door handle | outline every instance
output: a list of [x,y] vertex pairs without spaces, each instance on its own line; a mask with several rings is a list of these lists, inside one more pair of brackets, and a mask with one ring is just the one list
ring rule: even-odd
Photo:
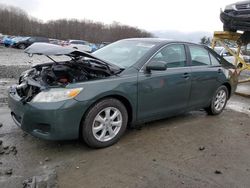
[[222,73],[222,69],[218,69],[218,73]]
[[186,73],[188,72],[185,73],[181,76],[186,79],[188,79],[190,77],[190,73]]

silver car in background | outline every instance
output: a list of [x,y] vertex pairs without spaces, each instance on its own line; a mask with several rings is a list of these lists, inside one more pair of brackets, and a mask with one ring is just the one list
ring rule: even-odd
[[[235,57],[231,54],[223,47],[215,47],[214,50],[216,53],[220,55],[229,62],[233,64],[235,63]],[[242,51],[240,51],[240,53],[239,58],[240,56],[243,60],[244,59],[245,62],[249,63],[250,61],[250,56],[246,55],[243,55]],[[234,53],[237,53],[237,48],[232,48],[234,47],[230,48]]]

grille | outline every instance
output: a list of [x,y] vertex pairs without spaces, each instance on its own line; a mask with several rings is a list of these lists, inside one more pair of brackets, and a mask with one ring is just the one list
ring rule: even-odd
[[241,10],[250,9],[250,3],[245,3],[247,4],[240,4],[236,5],[236,9]]

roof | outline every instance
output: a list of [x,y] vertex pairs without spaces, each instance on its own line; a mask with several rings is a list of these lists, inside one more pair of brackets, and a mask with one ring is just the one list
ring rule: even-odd
[[149,42],[157,44],[161,44],[172,43],[183,43],[192,44],[196,44],[196,45],[198,44],[184,41],[179,41],[171,39],[161,38],[130,38],[126,39],[122,39],[125,40],[138,41]]
[[157,38],[129,38],[127,39],[123,39],[126,40],[133,40],[138,41],[153,42],[158,43],[165,42],[175,41],[171,39]]

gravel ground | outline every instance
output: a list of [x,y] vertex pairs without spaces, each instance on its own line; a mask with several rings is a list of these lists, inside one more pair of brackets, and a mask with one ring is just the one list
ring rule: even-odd
[[[16,83],[16,79],[6,78],[0,78],[0,85],[0,187],[12,188],[25,187],[86,187],[108,188],[131,187],[145,188],[166,187],[250,187],[250,100],[236,95],[231,98],[224,112],[218,116],[209,116],[203,111],[195,111],[171,118],[146,124],[137,129],[129,129],[118,143],[108,148],[96,150],[89,149],[81,141],[52,142],[41,140],[26,134],[15,125],[10,116],[10,112],[6,104],[6,86]],[[13,53],[12,57],[23,52],[15,50],[8,52],[6,48],[2,54],[2,48],[0,48],[0,65],[5,53]]]
[[[29,55],[24,53],[24,51],[22,50],[10,48],[1,47],[0,50],[0,65],[9,65],[7,66],[14,65],[22,65],[31,66],[40,63],[44,63],[48,61],[50,61],[46,56],[38,55],[34,55],[33,57],[29,57]],[[69,58],[61,56],[50,56],[54,58],[56,61],[69,59]]]
[[[207,116],[205,112],[201,111],[190,112],[180,116],[167,119],[146,124],[138,129],[128,130],[121,140],[116,144],[108,148],[96,150],[89,149],[82,143],[78,141],[56,142],[51,142],[38,139],[26,134],[15,125],[11,119],[8,107],[0,107],[0,120],[3,125],[0,129],[0,139],[3,142],[0,151],[0,187],[22,187],[23,182],[36,177],[51,177],[51,171],[55,171],[56,174],[51,181],[55,181],[58,187],[108,187],[149,187],[250,187],[250,182],[249,178],[250,174],[250,126],[249,113],[243,113],[232,110],[228,108],[220,115],[215,117],[211,116]],[[9,151],[14,145],[16,152]],[[250,105],[250,101],[240,98]],[[11,174],[6,173],[11,170]]]
[[6,102],[7,104],[7,87],[12,85],[16,83],[16,79],[5,78],[1,78],[3,79],[0,79],[0,108],[2,104],[2,107]]
[[[27,53],[26,55],[23,50],[19,50],[17,49],[0,47],[0,79],[3,78],[18,78],[21,73],[25,70],[29,69],[30,68],[34,65],[42,63],[51,62],[46,56],[40,55],[34,55],[30,58]],[[51,56],[55,61],[68,60],[69,60],[69,57],[63,56]]]

